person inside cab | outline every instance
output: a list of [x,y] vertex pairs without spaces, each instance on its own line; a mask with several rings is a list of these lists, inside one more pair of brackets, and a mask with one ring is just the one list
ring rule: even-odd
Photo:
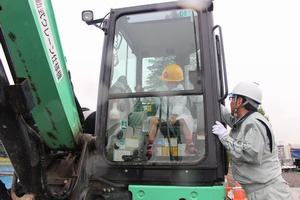
[[123,75],[122,74],[112,86],[110,90],[110,93],[131,93],[132,91],[128,84],[126,76]]
[[[169,125],[174,125],[178,120],[182,128],[186,141],[186,147],[185,152],[189,154],[193,154],[198,152],[193,142],[192,135],[194,127],[194,121],[190,111],[186,106],[187,102],[187,96],[180,95],[182,96],[177,96],[163,97],[160,103],[162,107],[158,109],[156,115],[150,118],[149,123],[149,129],[148,133],[149,137],[147,148],[146,156],[151,157],[155,152],[154,141],[158,130],[159,118],[161,115],[161,122],[169,122]],[[160,78],[165,84],[156,91],[165,91],[184,90],[183,86],[180,82],[184,79],[182,69],[179,65],[175,64],[170,64],[164,69]],[[169,105],[169,108],[166,106]]]

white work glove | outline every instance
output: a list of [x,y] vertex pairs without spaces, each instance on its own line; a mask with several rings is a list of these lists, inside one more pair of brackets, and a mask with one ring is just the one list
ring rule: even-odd
[[217,135],[220,140],[229,135],[229,134],[226,128],[218,121],[217,120],[215,125],[213,125],[212,130],[213,134]]

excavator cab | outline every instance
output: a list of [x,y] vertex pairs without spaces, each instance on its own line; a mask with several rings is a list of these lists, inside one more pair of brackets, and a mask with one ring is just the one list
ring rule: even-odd
[[[227,172],[227,162],[226,153],[218,140],[211,132],[211,127],[220,117],[219,106],[227,95],[225,65],[222,44],[221,27],[213,25],[213,5],[211,1],[204,1],[204,6],[201,10],[183,7],[176,2],[157,4],[116,9],[112,9],[107,18],[96,20],[92,19],[91,11],[87,11],[87,17],[83,17],[88,25],[94,25],[104,31],[105,35],[101,68],[95,134],[98,139],[98,153],[99,157],[95,158],[95,172],[98,176],[113,182],[120,182],[129,184],[129,190],[134,198],[141,191],[151,193],[159,187],[164,189],[168,193],[173,193],[166,187],[173,186],[199,186],[199,193],[204,194],[208,192],[201,191],[202,186],[215,186],[216,193],[223,197],[223,185],[224,176]],[[172,101],[177,97],[185,99],[184,106],[190,118],[186,121],[190,124],[193,143],[197,151],[190,154],[185,151],[187,142],[183,127],[178,121],[174,124],[170,124]],[[164,81],[160,78],[166,66],[175,64],[180,67],[183,73],[183,78],[176,83],[182,85],[182,90],[172,90],[164,89]],[[147,146],[149,142],[150,120],[153,116],[158,118],[157,132],[153,144],[155,148],[153,155],[149,158],[147,154]],[[218,199],[219,197],[211,198],[207,195],[208,199]],[[118,84],[120,89],[115,89]]]

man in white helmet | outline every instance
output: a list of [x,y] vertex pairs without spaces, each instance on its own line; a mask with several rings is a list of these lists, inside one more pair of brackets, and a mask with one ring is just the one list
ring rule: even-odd
[[288,185],[282,176],[281,166],[278,157],[278,151],[273,132],[270,124],[266,118],[258,112],[258,108],[262,101],[262,91],[257,83],[249,82],[240,82],[233,90],[229,96],[231,111],[222,105],[221,109],[222,121],[231,127],[232,137],[230,136],[228,131],[221,123],[217,121],[212,130],[213,134],[217,135],[222,144],[224,145],[231,155],[232,159],[232,172],[235,180],[241,184],[246,193],[249,200],[282,200],[291,200],[293,199]]

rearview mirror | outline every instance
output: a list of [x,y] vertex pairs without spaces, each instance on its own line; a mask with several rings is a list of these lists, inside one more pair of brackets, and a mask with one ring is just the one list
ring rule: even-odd
[[93,11],[89,10],[84,10],[86,11],[82,11],[82,20],[86,22],[94,20],[93,19]]

